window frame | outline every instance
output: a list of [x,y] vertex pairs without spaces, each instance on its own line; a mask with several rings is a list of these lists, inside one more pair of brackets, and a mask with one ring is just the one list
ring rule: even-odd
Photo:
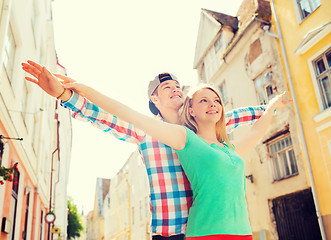
[[[274,91],[275,86],[274,81],[273,83],[271,75],[271,71],[272,70],[268,69],[259,74],[254,80],[253,78],[253,82],[255,90],[258,103],[258,104],[263,105],[268,104],[269,100],[273,98],[275,95],[275,89]],[[260,93],[256,85],[256,81],[259,79],[261,79],[262,86],[263,90],[263,101],[261,101],[259,93]],[[272,95],[269,96],[267,92],[267,87],[271,87],[272,91],[273,91]],[[265,75],[269,75],[269,80],[265,84],[263,80]]]
[[216,54],[221,50],[219,49],[223,49],[222,48],[224,44],[223,45],[223,40],[222,33],[221,33],[216,40],[213,45],[215,53]]
[[[15,36],[12,24],[10,21],[6,34],[4,42],[4,53],[3,66],[5,70],[5,73],[9,82],[11,87],[13,88],[13,78],[15,66],[15,58],[17,54],[17,49],[18,45]],[[10,52],[9,52],[7,47],[7,43],[10,43]]]
[[[289,133],[282,134],[279,136],[267,142],[266,145],[268,150],[270,161],[269,161],[271,169],[272,175],[272,182],[277,182],[299,175],[299,170],[295,152],[294,149],[292,137],[290,133],[288,132]],[[285,142],[286,138],[290,138],[291,142],[291,145],[286,146],[280,150],[276,151],[272,153],[271,146],[275,146],[275,144],[280,143],[284,140]],[[281,154],[282,154],[285,153],[287,162],[287,167],[291,173],[287,174],[286,173],[286,169],[282,161]],[[292,166],[290,158],[290,151],[293,151],[293,153],[295,164],[295,169],[292,169]],[[276,157],[277,158],[278,168],[281,172],[276,174],[275,164],[275,160],[274,157]],[[276,176],[276,175],[280,175],[281,176]]]
[[[219,89],[220,95],[224,105],[225,105],[230,102],[230,101],[226,85],[226,81],[225,80],[219,85]],[[224,89],[223,91],[221,90]]]
[[321,2],[322,1],[318,0],[319,1],[319,5],[314,9],[306,16],[304,17],[302,13],[302,10],[300,6],[300,2],[303,1],[308,1],[310,7],[312,7],[311,2],[313,0],[293,0],[293,2],[298,23],[300,24],[306,19],[321,6]]
[[320,89],[318,79],[316,75],[316,71],[315,69],[314,62],[320,58],[321,56],[321,55],[325,54],[329,51],[331,51],[331,44],[330,44],[319,51],[310,58],[307,61],[310,70],[311,76],[311,77],[315,91],[316,96],[319,107],[321,112],[328,110],[331,107],[327,108],[324,108],[323,97],[320,91]]

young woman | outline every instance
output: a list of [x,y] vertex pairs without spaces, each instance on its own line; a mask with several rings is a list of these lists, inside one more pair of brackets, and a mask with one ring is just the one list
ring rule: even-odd
[[[263,115],[252,127],[249,133],[242,139],[230,142],[225,131],[224,107],[221,99],[217,92],[210,87],[204,87],[194,92],[192,96],[186,99],[183,108],[183,126],[168,123],[143,115],[113,99],[107,97],[93,89],[77,82],[71,82],[64,85],[64,89],[61,96],[70,90],[78,92],[100,107],[123,120],[133,124],[150,135],[176,150],[184,170],[191,184],[193,192],[193,204],[189,213],[186,236],[186,240],[207,239],[233,240],[238,239],[244,240],[252,239],[252,234],[249,222],[245,194],[245,179],[244,162],[239,155],[245,155],[264,134],[272,119],[274,110],[278,108],[283,108],[290,101],[284,101],[285,92],[271,100],[267,109]],[[44,66],[38,74],[34,74],[35,78],[26,77],[26,79],[37,84],[42,88],[48,81],[54,77]]]

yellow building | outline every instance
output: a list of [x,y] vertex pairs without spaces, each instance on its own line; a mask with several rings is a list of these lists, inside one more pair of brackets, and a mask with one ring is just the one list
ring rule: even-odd
[[141,240],[146,239],[150,239],[150,218],[151,220],[149,202],[149,188],[147,176],[145,168],[138,150],[137,150],[132,153],[127,161],[113,179],[112,177],[108,196],[105,200],[104,206],[105,228],[105,240],[120,240],[124,239],[133,240],[137,239]]
[[277,42],[284,70],[286,73],[286,79],[293,98],[300,131],[304,138],[302,140],[301,145],[306,161],[306,172],[314,195],[315,205],[319,208],[320,216],[320,228],[325,231],[324,239],[331,239],[331,32],[331,0],[271,0],[271,4],[273,12],[272,26],[270,31],[276,34]]
[[[302,95],[301,104],[302,110],[309,120],[304,119],[305,127],[311,134],[302,138],[300,121],[297,114],[297,101],[288,106],[287,110],[278,110],[268,130],[262,139],[250,153],[244,156],[246,167],[247,188],[246,193],[249,214],[254,240],[299,239],[327,239],[324,235],[324,229],[330,229],[327,215],[330,202],[330,182],[329,178],[330,166],[330,107],[331,94],[330,79],[331,54],[329,41],[324,41],[324,45],[303,60],[303,51],[307,52],[330,33],[330,24],[327,20],[313,27],[300,37],[292,34],[299,31],[290,27],[294,24],[303,27],[304,21],[298,22],[295,9],[292,13],[289,4],[298,3],[294,0],[289,3],[277,2],[281,8],[280,14],[285,18],[281,24],[288,32],[288,43],[293,49],[284,48],[293,54],[292,62],[297,82],[294,88],[288,84],[284,56],[278,35],[275,14],[279,12],[274,10],[272,1],[262,0],[244,0],[239,9],[236,16],[232,16],[206,9],[202,9],[194,62],[194,68],[198,70],[199,81],[210,83],[220,91],[226,111],[239,107],[250,105],[266,104],[275,94],[294,89]],[[313,173],[318,176],[313,185],[304,147],[306,138],[315,143],[315,147],[310,149],[311,154],[316,154],[316,160],[310,157],[313,167]],[[239,138],[246,133],[249,128],[237,128],[229,137],[233,139]],[[319,93],[319,85],[317,79],[322,79],[323,84],[323,91],[320,98],[308,99]],[[322,13],[328,20],[325,10],[331,8],[322,4],[315,4],[316,11],[324,9]],[[315,1],[298,1],[307,8],[307,3],[313,9]],[[314,78],[314,61],[319,69],[320,75]],[[324,228],[321,221],[317,221],[320,209],[324,218]],[[315,109],[305,110],[315,101]],[[298,39],[297,44],[292,43],[296,36]],[[306,64],[306,72],[300,67]],[[314,152],[314,148],[318,148],[319,153]],[[304,16],[309,18],[307,10]],[[301,87],[303,82],[308,87]],[[304,81],[310,82],[309,86]],[[308,147],[313,144],[307,143]]]
[[128,173],[128,163],[125,163],[121,170],[112,178],[109,190],[108,202],[110,203],[106,206],[104,211],[105,213],[105,239],[110,240],[114,240],[131,239],[131,229],[130,210],[130,186],[127,175]]

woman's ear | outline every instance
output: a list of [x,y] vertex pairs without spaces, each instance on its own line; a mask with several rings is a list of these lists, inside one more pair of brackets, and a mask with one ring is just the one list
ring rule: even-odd
[[189,108],[189,112],[192,117],[195,117],[195,115],[193,110],[190,106]]

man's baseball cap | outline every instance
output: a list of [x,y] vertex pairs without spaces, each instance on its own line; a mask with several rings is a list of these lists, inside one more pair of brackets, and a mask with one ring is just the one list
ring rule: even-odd
[[165,81],[172,80],[173,80],[179,83],[177,77],[174,75],[170,73],[160,73],[162,74],[158,74],[153,80],[149,82],[148,90],[149,106],[151,112],[155,115],[159,114],[159,111],[151,100],[150,101],[151,97],[159,85],[160,84]]

